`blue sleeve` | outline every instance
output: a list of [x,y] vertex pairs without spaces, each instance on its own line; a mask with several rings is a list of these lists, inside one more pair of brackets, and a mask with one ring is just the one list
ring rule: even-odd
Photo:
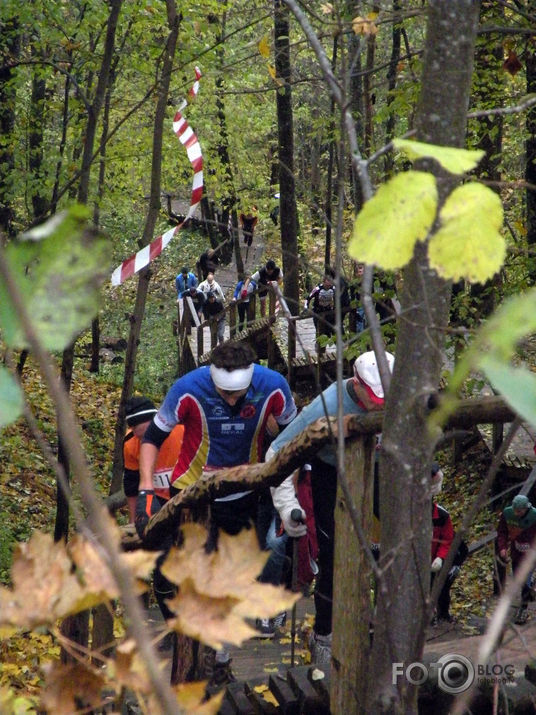
[[[276,452],[300,433],[309,425],[318,419],[327,416],[321,394],[319,395],[299,413],[297,417],[279,434],[271,444],[270,447]],[[336,383],[325,390],[323,394],[328,415],[336,415],[337,410],[337,406]]]
[[181,290],[180,281],[180,276],[178,275],[175,280],[175,282],[177,294],[180,294]]
[[241,281],[237,283],[233,296],[236,299],[238,299],[241,289],[242,285],[243,285],[243,281]]

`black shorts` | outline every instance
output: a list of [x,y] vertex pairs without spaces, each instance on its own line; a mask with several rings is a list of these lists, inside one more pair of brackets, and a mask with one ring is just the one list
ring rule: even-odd
[[140,478],[139,471],[124,469],[123,484],[124,492],[127,497],[136,497],[138,494],[139,484]]

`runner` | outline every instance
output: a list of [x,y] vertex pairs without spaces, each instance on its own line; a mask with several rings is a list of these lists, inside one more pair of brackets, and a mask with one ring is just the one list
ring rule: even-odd
[[[180,378],[172,385],[162,405],[145,433],[140,453],[140,487],[136,508],[136,527],[141,537],[150,517],[159,510],[160,504],[154,492],[152,479],[159,450],[172,429],[179,423],[184,425],[185,431],[182,449],[171,478],[171,496],[177,490],[193,484],[204,472],[245,464],[256,464],[262,457],[266,423],[271,414],[282,427],[296,416],[296,407],[288,383],[279,373],[254,363],[255,353],[249,345],[228,342],[213,349],[210,367],[200,367]],[[255,492],[244,491],[214,500],[210,509],[210,531],[207,550],[216,549],[219,529],[232,535],[253,524],[258,506]],[[213,690],[234,679],[231,672],[229,652],[225,649],[215,654],[213,660],[205,665]]]

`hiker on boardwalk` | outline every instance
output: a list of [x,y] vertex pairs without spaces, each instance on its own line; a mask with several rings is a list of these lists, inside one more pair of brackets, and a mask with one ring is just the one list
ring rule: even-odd
[[[514,497],[511,505],[505,508],[501,515],[497,529],[497,544],[499,557],[504,564],[511,560],[513,574],[515,575],[521,564],[525,555],[534,545],[536,538],[536,509],[532,505],[527,496],[519,494]],[[523,585],[521,595],[521,603],[515,618],[515,624],[524,624],[528,619],[528,603],[532,598],[532,592],[529,579]]]
[[207,296],[209,292],[214,293],[216,297],[222,304],[225,303],[225,297],[222,289],[219,283],[215,280],[213,272],[208,272],[206,279],[199,284],[198,289],[200,290]]
[[335,330],[335,286],[332,277],[326,272],[322,281],[313,288],[306,300],[305,305],[306,309],[312,311],[317,336],[322,335],[330,336],[334,334]]
[[180,298],[185,299],[191,299],[196,313],[201,322],[203,318],[203,309],[206,301],[206,297],[204,293],[195,286],[191,286],[191,287],[181,293]]
[[257,206],[252,206],[250,211],[241,213],[239,217],[243,234],[244,242],[249,248],[252,244],[254,229],[258,222]]
[[266,263],[264,267],[252,274],[251,278],[246,278],[244,287],[247,289],[250,281],[255,281],[259,288],[260,311],[261,317],[265,317],[266,313],[266,301],[268,289],[268,285],[277,285],[281,286],[283,281],[283,272],[281,268],[277,266],[274,260],[270,259]]
[[237,302],[238,318],[238,328],[240,331],[246,329],[247,325],[247,318],[250,296],[256,289],[257,285],[255,281],[249,276],[246,277],[249,281],[246,287],[245,283],[245,279],[243,278],[238,281],[235,287],[234,293],[232,298],[232,302]]
[[219,345],[224,342],[225,322],[225,317],[224,306],[222,302],[214,292],[210,291],[206,295],[206,301],[203,307],[203,313],[206,320],[219,316],[217,322],[217,341]]
[[[288,383],[279,373],[254,363],[256,357],[251,345],[227,342],[216,347],[211,354],[211,365],[197,368],[177,380],[169,390],[162,405],[146,431],[140,453],[140,488],[136,508],[136,528],[142,537],[150,516],[159,510],[160,504],[154,493],[152,477],[157,456],[165,440],[176,424],[183,424],[185,429],[183,447],[171,478],[170,492],[172,496],[180,489],[195,483],[204,473],[227,467],[258,462],[263,452],[263,440],[268,418],[272,415],[279,425],[286,426],[296,416],[296,407]],[[210,507],[210,530],[206,548],[211,551],[217,547],[219,529],[233,535],[250,526],[256,517],[257,497],[256,492],[244,491],[213,500]],[[228,651],[222,650],[207,664],[213,684],[222,686],[232,678]]]
[[177,299],[179,299],[184,291],[191,287],[197,287],[198,281],[194,273],[190,272],[187,266],[183,266],[180,273],[176,276],[175,282],[177,294]]
[[[334,539],[334,514],[337,486],[336,454],[331,444],[320,449],[311,463],[311,478],[314,512],[319,551],[318,556],[319,575],[316,580],[314,599],[316,611],[315,623],[310,644],[313,661],[319,664],[329,665],[331,657],[333,579]],[[345,415],[365,413],[372,410],[383,410],[384,393],[374,352],[370,351],[359,356],[354,363],[354,377],[345,381],[343,392],[343,410]],[[321,417],[338,415],[337,383],[333,383],[300,412],[294,421],[275,438],[266,455],[267,460],[307,427]],[[285,530],[290,537],[299,537],[306,533],[305,525],[291,519],[292,510],[302,509],[296,497],[292,476],[272,491],[274,505],[279,513]],[[385,353],[391,372],[395,358],[389,353]]]
[[203,281],[207,279],[209,273],[215,274],[219,261],[215,249],[209,248],[201,254],[197,262],[198,270],[202,277]]

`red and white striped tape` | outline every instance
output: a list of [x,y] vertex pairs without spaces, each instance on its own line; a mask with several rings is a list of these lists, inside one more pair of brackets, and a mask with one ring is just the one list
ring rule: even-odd
[[[121,284],[127,279],[149,264],[152,260],[161,254],[171,240],[194,214],[201,199],[203,191],[203,159],[199,142],[195,133],[181,114],[187,103],[184,99],[175,115],[173,122],[173,130],[185,148],[194,172],[190,205],[188,212],[183,222],[156,238],[148,245],[121,263],[112,273],[111,282],[114,286]],[[196,80],[189,92],[190,97],[195,97],[199,90],[199,81],[202,75],[198,67],[195,67]]]

